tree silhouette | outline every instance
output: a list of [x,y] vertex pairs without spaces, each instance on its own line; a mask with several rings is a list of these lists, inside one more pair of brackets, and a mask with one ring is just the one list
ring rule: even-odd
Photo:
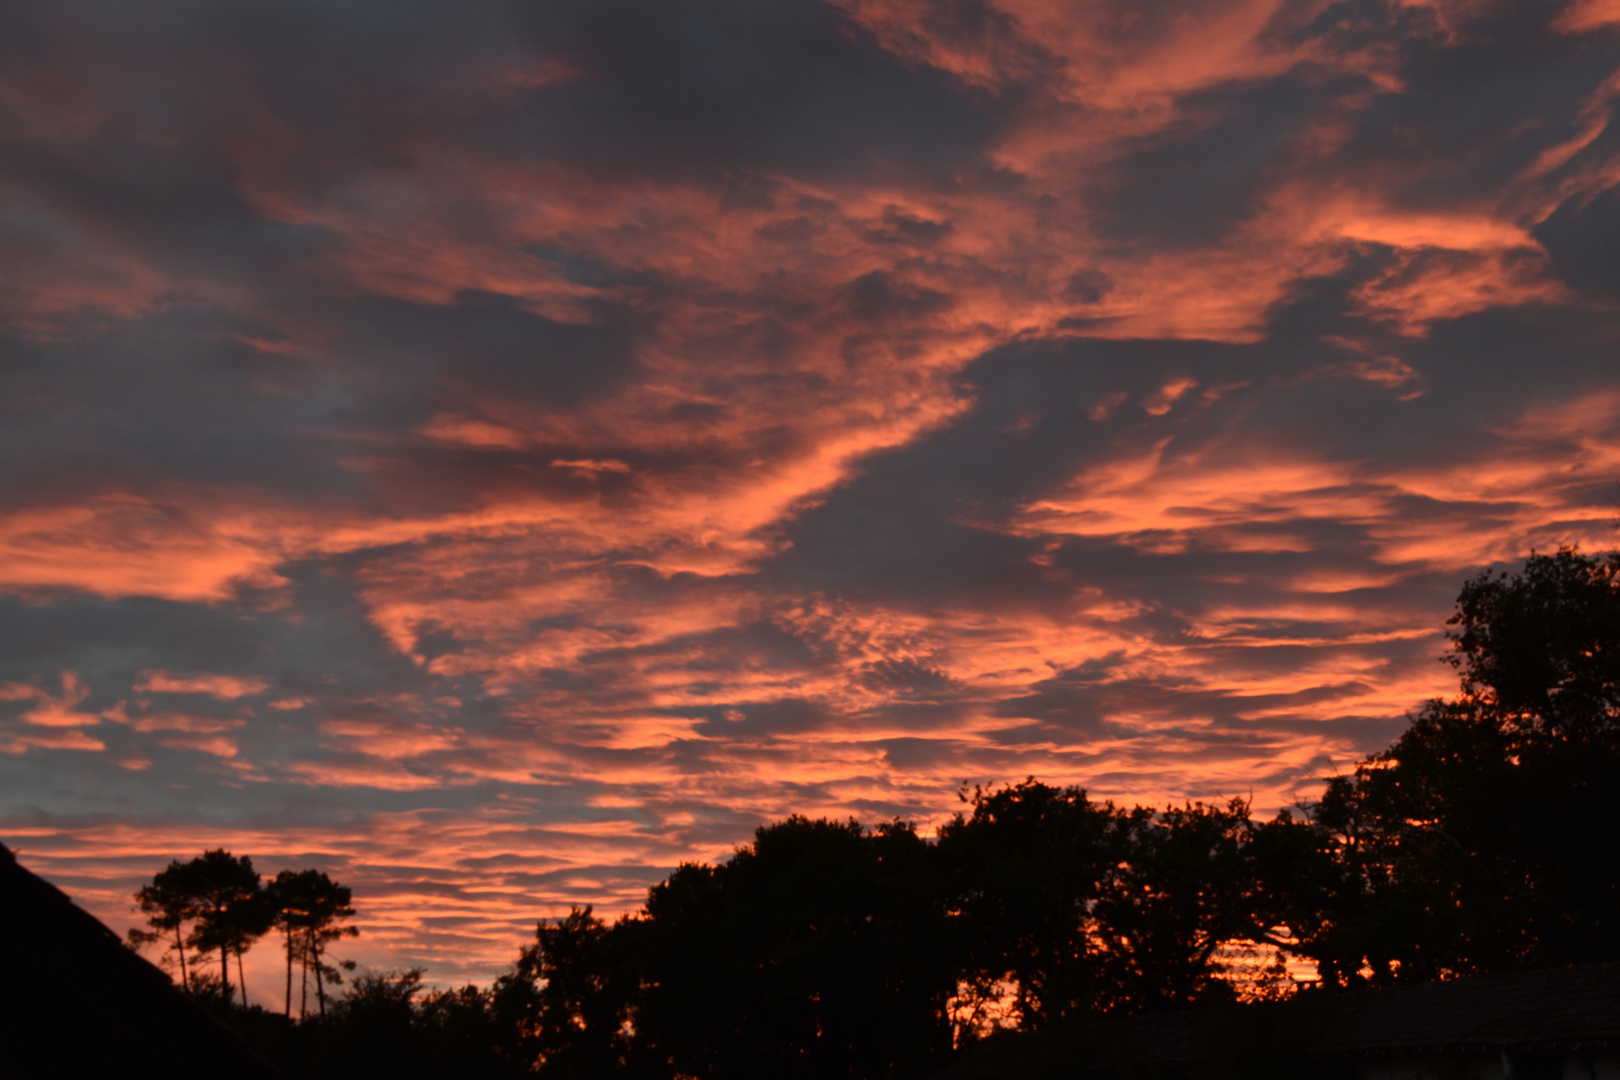
[[1330,985],[1427,980],[1554,964],[1620,959],[1620,859],[1614,858],[1614,837],[1620,834],[1620,804],[1612,795],[1620,773],[1620,556],[1592,557],[1567,549],[1552,555],[1533,555],[1519,574],[1485,573],[1464,585],[1450,624],[1462,691],[1456,699],[1430,701],[1393,745],[1329,782],[1322,799],[1294,829],[1317,834],[1296,846],[1328,851],[1332,858],[1295,866],[1281,891],[1293,895],[1297,922],[1309,928],[1299,951],[1313,958]]
[[1089,932],[1090,911],[1110,870],[1122,859],[1121,814],[1111,804],[1092,802],[1081,788],[1055,788],[1029,778],[1016,785],[961,796],[971,804],[971,814],[959,814],[939,830],[938,851],[948,874],[949,905],[957,912],[963,949],[962,992],[987,998],[1009,993],[1012,1017],[1020,1029],[1030,1030],[1090,1013],[1097,991],[1097,973]]
[[325,949],[330,942],[359,933],[355,928],[337,925],[356,915],[350,889],[333,881],[322,871],[309,869],[301,871],[282,870],[266,889],[263,908],[267,925],[282,931],[286,950],[286,980],[285,1012],[290,1018],[292,969],[296,959],[302,974],[300,1018],[306,1014],[309,973],[313,968],[320,1015],[326,1015],[326,981],[342,981],[337,969],[325,962]]
[[1448,635],[1456,648],[1449,661],[1461,671],[1463,700],[1480,712],[1489,712],[1516,740],[1561,739],[1611,746],[1620,722],[1620,552],[1588,557],[1573,549],[1562,549],[1554,555],[1532,555],[1521,574],[1486,572],[1464,586],[1449,624],[1459,628]]
[[286,962],[284,1014],[291,1018],[291,992],[292,972],[295,959],[300,959],[303,941],[303,905],[298,898],[300,891],[298,880],[301,875],[312,875],[317,872],[312,870],[299,872],[284,869],[266,885],[264,904],[269,913],[272,927],[283,932]]
[[214,849],[187,864],[186,875],[194,905],[195,927],[188,943],[201,952],[219,950],[221,965],[221,985],[230,993],[229,961],[232,954],[237,955],[239,984],[243,1004],[247,1004],[245,979],[241,978],[241,954],[270,927],[267,913],[262,902],[260,877],[254,870],[249,856],[235,857],[223,849]]
[[131,943],[138,948],[162,942],[166,944],[164,958],[171,953],[176,957],[183,989],[191,990],[191,981],[186,954],[185,924],[197,917],[197,889],[192,866],[173,859],[168,867],[154,875],[153,882],[141,887],[134,895],[137,907],[147,918],[148,930],[133,928],[128,932]]
[[508,1050],[516,1059],[536,1065],[540,1075],[554,1080],[583,1080],[610,1075],[625,1065],[630,1041],[625,1029],[638,979],[622,962],[626,935],[593,916],[590,908],[575,908],[563,919],[537,925],[535,943],[523,949],[511,973],[499,980],[494,990],[495,1008],[517,1037]]
[[1247,803],[1235,799],[1223,808],[1194,803],[1157,812],[1141,807],[1119,818],[1118,862],[1109,867],[1087,921],[1091,948],[1096,956],[1097,992],[1093,1007],[1099,1012],[1129,1012],[1171,1009],[1233,997],[1232,985],[1224,978],[1217,951],[1233,939],[1263,940],[1267,927],[1251,911],[1250,823]]
[[942,946],[944,903],[934,883],[933,852],[908,824],[895,823],[868,830],[857,823],[792,818],[758,829],[754,841],[718,867],[685,865],[649,892],[645,918],[615,925],[644,984],[633,1018],[640,1051],[654,1061],[671,1062],[676,1073],[714,1077],[925,1077],[940,1068],[950,1051],[950,1030],[944,1007],[954,985],[952,959]]
[[1098,1014],[1176,1008],[1233,996],[1221,958],[1221,947],[1235,940],[1265,941],[1278,919],[1259,900],[1253,861],[1255,829],[1246,803],[1236,799],[1224,807],[1195,803],[1159,811],[1143,806],[1128,811],[1089,799],[1081,788],[1055,788],[1030,778],[1016,785],[964,795],[973,808],[940,828],[938,850],[948,870],[946,905],[953,911],[962,982],[958,1000],[997,998],[1020,1030],[1033,1030]]
[[247,857],[237,858],[220,848],[183,863],[176,859],[134,894],[138,909],[147,916],[148,930],[132,929],[128,937],[136,947],[163,942],[166,946],[164,955],[175,954],[183,987],[189,992],[199,991],[200,971],[193,972],[187,957],[187,948],[203,953],[219,950],[221,967],[216,991],[229,999],[233,992],[229,967],[230,956],[235,955],[241,1000],[246,1005],[246,988],[242,970],[242,953],[269,928],[269,917],[262,901],[259,876]]

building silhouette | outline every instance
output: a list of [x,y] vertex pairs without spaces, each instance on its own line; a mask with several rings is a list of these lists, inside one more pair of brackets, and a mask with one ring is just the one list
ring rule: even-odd
[[231,1077],[243,1080],[275,1080],[281,1075],[253,1054],[246,1044],[186,997],[162,971],[129,949],[113,931],[74,903],[57,888],[21,866],[9,849],[0,843],[0,1077],[32,1077]]

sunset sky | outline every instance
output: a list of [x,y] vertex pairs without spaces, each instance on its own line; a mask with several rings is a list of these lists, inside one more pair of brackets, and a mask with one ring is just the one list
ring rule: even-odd
[[[582,902],[624,912],[681,860],[721,858],[762,822],[793,813],[940,822],[967,784],[1035,777],[1126,802],[1249,797],[1268,815],[1389,741],[1423,699],[1455,689],[1442,630],[1462,581],[1540,548],[1614,546],[1620,469],[1620,1],[1421,0],[693,0],[98,2],[0,3],[0,840],[119,930],[131,924],[129,892],[169,860],[221,845],[273,872],[316,865],[354,887],[363,935],[342,949],[371,966],[427,965],[429,980],[486,979],[510,961],[536,920]],[[254,995],[280,992],[270,943],[252,955]]]

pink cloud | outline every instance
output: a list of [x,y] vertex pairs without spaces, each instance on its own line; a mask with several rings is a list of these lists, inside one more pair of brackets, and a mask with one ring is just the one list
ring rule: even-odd
[[[195,43],[51,23],[41,54],[0,74],[6,140],[36,171],[0,177],[0,312],[13,333],[18,487],[0,507],[0,598],[29,636],[0,681],[0,750],[22,755],[50,820],[5,818],[120,919],[139,874],[214,845],[290,865],[330,865],[364,897],[361,957],[486,977],[507,961],[527,922],[578,901],[620,912],[680,859],[721,857],[759,821],[792,812],[943,821],[960,782],[1037,776],[1128,801],[1252,794],[1263,811],[1311,794],[1322,776],[1380,746],[1408,709],[1454,685],[1437,656],[1450,599],[1466,574],[1565,542],[1607,547],[1620,445],[1610,296],[1577,275],[1544,226],[1556,214],[1601,213],[1620,173],[1606,142],[1617,82],[1571,61],[1615,15],[1609,2],[1573,4],[1557,21],[1568,70],[1422,65],[1486,34],[1463,1],[1377,11],[1247,0],[1142,5],[997,1],[965,28],[948,5],[850,0],[829,17],[831,60],[738,32],[770,86],[728,120],[680,104],[731,102],[675,55],[626,76],[610,40],[568,56],[547,44],[499,49],[476,4],[450,30],[401,21],[390,54],[343,55],[344,40],[376,41],[365,10],[324,13],[335,30],[291,67],[256,36]],[[854,113],[838,112],[854,71],[880,80]],[[928,108],[896,123],[881,108],[911,93]],[[1479,67],[1507,90],[1450,82]]]
[[257,676],[233,676],[198,673],[175,675],[163,670],[142,672],[132,688],[138,692],[184,694],[205,694],[220,700],[230,700],[263,693],[269,685],[269,679]]

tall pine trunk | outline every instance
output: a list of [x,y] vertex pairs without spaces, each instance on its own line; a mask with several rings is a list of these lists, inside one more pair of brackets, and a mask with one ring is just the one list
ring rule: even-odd
[[232,995],[231,993],[232,989],[229,978],[229,953],[226,945],[221,943],[222,986],[228,1002]]
[[236,950],[236,957],[238,973],[238,982],[241,992],[241,1005],[245,1010],[248,1006],[248,998],[246,990],[245,977],[243,970],[242,955],[242,950],[239,946]]
[[286,946],[287,956],[286,979],[285,1014],[290,1020],[291,988],[291,977],[293,957],[293,938],[292,929],[289,924],[286,928]]
[[176,937],[176,949],[179,959],[179,963],[182,976],[182,986],[188,993],[190,989],[189,979],[182,933],[182,920],[177,919],[175,927]]
[[313,949],[315,966],[317,993],[320,1016],[325,1019],[325,1007],[323,977],[322,956],[322,951],[318,947]]

